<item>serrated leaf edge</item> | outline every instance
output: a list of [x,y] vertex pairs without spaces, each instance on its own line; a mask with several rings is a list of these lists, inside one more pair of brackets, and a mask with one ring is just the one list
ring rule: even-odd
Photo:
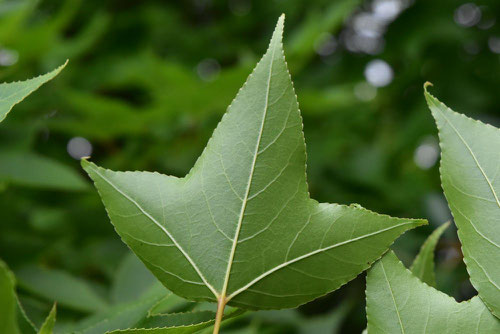
[[15,106],[23,101],[36,90],[59,74],[65,67],[68,64],[69,60],[66,60],[64,64],[61,65],[55,69],[47,73],[41,74],[35,77],[24,80],[20,80],[11,82],[6,82],[0,83],[0,87],[5,86],[11,84],[16,84],[38,79],[39,78],[46,75],[53,75],[52,77],[43,82],[42,82],[34,88],[28,94],[12,105],[10,107],[7,111],[3,116],[0,116],[0,122],[2,122],[7,116],[10,113],[14,106]]
[[[434,86],[429,81],[424,84],[424,94],[427,100],[428,105],[430,110],[429,97],[434,102],[460,117],[494,130],[500,131],[499,129],[490,124],[482,122],[481,121],[467,116],[461,113],[456,112],[450,108],[445,104],[428,92],[427,88],[430,86]],[[451,205],[444,191],[443,182],[443,177],[442,164],[441,164],[443,153],[445,146],[444,142],[442,140],[442,128],[439,124],[436,118],[433,116],[436,126],[438,130],[440,153],[440,166],[439,164],[440,181],[441,187],[445,196],[452,215],[455,221],[453,210],[451,210]],[[465,256],[463,256],[463,260],[466,266],[467,271],[469,276],[469,280],[474,287],[475,288],[473,280],[471,278],[470,266]],[[484,304],[491,313],[496,316],[494,311],[487,302],[483,300],[482,296],[478,293],[479,299],[480,297]],[[461,241],[463,233],[461,229],[455,224],[457,228],[457,233]],[[464,245],[460,242],[460,247],[463,255],[464,253]],[[481,235],[477,230],[474,225],[472,225],[477,232]],[[498,204],[498,198],[496,198],[497,202]],[[491,185],[489,181],[487,182]]]

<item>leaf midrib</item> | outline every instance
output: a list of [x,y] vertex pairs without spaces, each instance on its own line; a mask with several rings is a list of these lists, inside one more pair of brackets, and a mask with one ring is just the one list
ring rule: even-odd
[[383,260],[381,261],[380,262],[381,267],[385,278],[391,295],[394,305],[395,309],[398,319],[402,334],[405,334],[404,326],[403,326],[401,318],[399,311],[394,295],[392,288],[392,287],[389,281],[383,264]]
[[234,239],[229,257],[228,265],[226,271],[222,292],[220,297],[225,300],[230,277],[231,270],[234,258],[244,216],[253,179],[253,176],[258,155],[264,127],[269,105],[269,100],[270,86],[276,45],[273,45],[272,50],[269,68],[269,73],[267,83],[265,104],[258,137],[254,152],[254,155],[248,180],[244,198],[242,204]]

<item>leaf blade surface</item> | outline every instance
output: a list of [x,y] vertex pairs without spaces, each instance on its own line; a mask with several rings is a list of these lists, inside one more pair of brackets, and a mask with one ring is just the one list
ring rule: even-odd
[[0,332],[5,333],[11,333],[15,334],[20,332],[17,324],[16,310],[17,306],[17,299],[15,291],[15,280],[14,276],[3,261],[0,260],[0,315]]
[[433,231],[431,235],[427,238],[413,262],[410,269],[414,275],[424,282],[431,286],[436,287],[434,254],[436,246],[442,234],[449,226],[450,222],[448,221],[437,228]]
[[500,332],[500,321],[491,314],[478,296],[474,297],[468,301],[458,303],[451,297],[422,282],[408,270],[404,266],[391,250],[369,270],[367,277],[367,303],[368,333],[372,334],[383,333],[422,333],[491,334]]
[[52,189],[66,191],[82,191],[90,188],[87,183],[76,171],[65,165],[55,160],[36,154],[30,152],[12,151],[6,151],[0,150],[0,181],[5,181],[12,184],[36,188],[47,189]]
[[45,83],[53,78],[66,66],[67,62],[66,63],[52,71],[43,75],[23,81],[7,83],[0,83],[0,122],[2,122],[13,107]]
[[500,129],[469,118],[450,109],[426,91],[425,96],[439,130],[441,150],[441,164],[440,169],[442,185],[446,197],[458,229],[458,235],[462,244],[464,259],[472,283],[485,303],[496,316],[500,318],[500,181]]
[[56,320],[56,315],[57,311],[56,310],[56,305],[54,304],[49,314],[38,332],[38,334],[53,334],[54,327]]
[[92,312],[105,309],[108,305],[106,301],[101,296],[96,293],[87,281],[74,277],[63,271],[38,267],[34,265],[26,265],[15,272],[18,279],[19,286],[39,296],[49,300],[57,302],[61,306],[66,306],[75,310],[86,312]]

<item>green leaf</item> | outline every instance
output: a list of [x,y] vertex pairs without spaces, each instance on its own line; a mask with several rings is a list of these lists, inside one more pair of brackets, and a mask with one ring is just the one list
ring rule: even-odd
[[168,289],[188,299],[217,301],[248,309],[290,308],[307,302],[338,288],[366,269],[385,252],[392,242],[406,230],[425,224],[425,220],[398,219],[375,213],[355,205],[347,206],[335,204],[319,203],[309,197],[306,175],[306,153],[300,113],[282,48],[283,17],[281,16],[266,53],[228,109],[196,164],[186,177],[182,178],[146,172],[116,172],[104,169],[82,159],[82,166],[94,181],[116,230],[125,242]]
[[162,314],[169,313],[174,313],[183,312],[192,308],[192,302],[189,302],[182,298],[170,292],[165,297],[152,307],[149,311],[149,316]]
[[148,314],[148,310],[160,300],[166,291],[162,293],[157,294],[154,296],[150,296],[131,302],[114,306],[103,312],[98,313],[87,318],[77,324],[73,329],[74,332],[85,334],[101,334],[110,331],[123,329],[124,330],[135,326],[145,319]]
[[[255,312],[249,314],[249,318],[253,319],[252,323],[257,323],[261,325],[262,330],[278,325],[282,328],[295,328],[297,334],[308,334],[312,333],[325,334],[333,334],[340,333],[340,329],[346,317],[353,308],[353,303],[348,300],[344,300],[332,310],[318,315],[312,315],[304,316],[298,309],[276,310],[268,310]],[[290,330],[286,332],[292,332]]]
[[410,269],[414,275],[424,282],[431,286],[435,287],[436,285],[434,267],[435,269],[434,256],[435,248],[442,234],[449,226],[450,222],[448,221],[437,228],[433,232],[427,239],[424,244],[423,244]]
[[0,333],[10,333],[14,334],[21,333],[36,333],[37,329],[31,320],[27,315],[17,296],[15,288],[16,288],[16,282],[14,274],[12,273],[4,262],[0,259]]
[[[144,322],[134,329],[120,330],[109,332],[110,333],[119,334],[117,333],[126,334],[181,334],[194,333],[208,327],[212,326],[214,323],[215,313],[211,311],[193,311],[195,312],[176,313],[160,315],[147,318]],[[240,310],[233,310],[226,313],[223,320],[226,320],[244,313]]]
[[[434,256],[435,248],[439,239],[442,234],[450,224],[449,221],[436,228],[433,232],[427,239],[422,246],[413,263],[410,269],[414,276],[415,276],[430,286],[436,287],[434,268],[435,266],[434,260]],[[367,329],[365,329],[362,334],[367,334]]]
[[0,122],[4,120],[4,119],[14,106],[20,102],[43,84],[55,77],[66,65],[67,62],[51,72],[28,80],[9,83],[4,83],[0,84]]
[[38,332],[38,334],[52,334],[56,319],[56,304],[54,304],[48,316]]
[[62,271],[41,268],[34,266],[26,266],[15,272],[19,282],[19,286],[39,296],[49,300],[57,302],[61,306],[65,306],[79,311],[90,312],[102,310],[107,307],[107,302],[95,292],[89,284],[85,281],[74,277]]
[[500,162],[500,129],[494,127],[472,119],[451,110],[426,91],[425,96],[436,122],[439,132],[441,151],[441,163],[440,167],[442,186],[458,229],[458,235],[462,244],[464,258],[472,283],[487,306],[496,316],[500,317],[500,200]]
[[500,321],[490,313],[479,297],[475,297],[468,301],[458,303],[451,297],[422,282],[408,270],[404,266],[391,250],[369,270],[367,277],[367,288],[366,292],[367,302],[368,334],[385,333],[420,333],[489,334],[500,333]]
[[111,300],[115,303],[119,303],[130,302],[136,300],[155,284],[158,282],[148,269],[144,265],[133,253],[128,253],[124,258],[118,269],[117,273],[115,277],[111,292]]
[[0,151],[0,181],[6,181],[13,184],[38,188],[71,191],[79,191],[88,189],[88,185],[84,179],[73,169],[56,161],[33,153],[13,151],[12,152]]
[[19,329],[21,333],[37,333],[38,329],[33,320],[28,315],[26,310],[25,309],[25,305],[22,304],[20,299],[21,298],[17,297],[17,317]]
[[0,260],[0,333],[10,333],[15,334],[20,333],[18,329],[16,312],[17,308],[17,299],[15,291],[15,280],[14,276],[5,263]]

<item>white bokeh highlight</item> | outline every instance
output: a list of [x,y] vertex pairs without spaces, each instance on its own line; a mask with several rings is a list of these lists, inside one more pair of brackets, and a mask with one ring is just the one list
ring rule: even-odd
[[366,66],[364,72],[365,77],[368,83],[375,87],[382,87],[386,86],[392,82],[394,74],[392,67],[386,62],[380,59],[376,59],[369,62]]
[[69,140],[67,146],[67,151],[69,155],[73,158],[78,160],[84,157],[88,157],[91,155],[92,151],[92,144],[86,139],[82,137],[74,137]]

